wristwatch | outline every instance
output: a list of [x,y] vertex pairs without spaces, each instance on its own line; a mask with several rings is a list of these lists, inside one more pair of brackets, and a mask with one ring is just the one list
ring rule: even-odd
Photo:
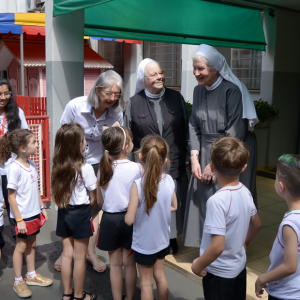
[[193,156],[197,156],[198,158],[199,154],[193,153],[195,154],[191,154],[191,158]]

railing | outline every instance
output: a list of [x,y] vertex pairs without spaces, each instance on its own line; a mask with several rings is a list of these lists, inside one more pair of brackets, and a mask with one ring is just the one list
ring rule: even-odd
[[51,202],[50,177],[50,162],[49,139],[49,116],[45,115],[33,116],[27,116],[26,114],[26,119],[30,130],[34,132],[37,140],[38,145],[37,154],[29,158],[36,163],[40,179],[39,180],[39,190],[40,190],[43,202]]
[[43,116],[47,115],[47,98],[45,97],[31,97],[16,95],[15,98],[16,101],[19,108],[20,107],[24,112],[25,116]]

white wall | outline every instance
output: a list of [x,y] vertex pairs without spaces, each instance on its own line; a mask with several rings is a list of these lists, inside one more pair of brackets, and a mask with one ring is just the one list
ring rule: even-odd
[[198,47],[197,45],[187,45],[183,44],[182,47],[182,68],[181,89],[181,93],[186,101],[192,103],[193,103],[193,95],[194,87],[198,84],[193,73],[193,65],[192,67],[193,62],[191,58],[191,57],[196,51]]
[[26,7],[26,1],[28,0],[0,0],[0,13],[25,13],[27,12]]
[[135,94],[136,83],[138,66],[139,64],[143,59],[143,45],[135,44],[124,43],[124,98],[126,102]]

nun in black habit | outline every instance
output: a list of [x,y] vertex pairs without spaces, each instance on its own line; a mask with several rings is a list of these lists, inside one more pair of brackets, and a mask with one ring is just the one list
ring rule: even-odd
[[178,245],[176,239],[178,235],[182,234],[185,211],[188,182],[186,171],[185,169],[189,154],[188,147],[189,114],[184,100],[181,94],[177,91],[164,87],[165,77],[160,65],[154,60],[147,58],[140,63],[137,74],[137,81],[135,95],[131,98],[127,105],[124,118],[124,125],[132,130],[134,137],[133,141],[134,147],[133,152],[139,149],[141,140],[147,135],[152,134],[156,134],[161,136],[165,139],[169,146],[169,152],[170,166],[169,175],[171,175],[174,181],[178,205],[177,211],[171,214],[171,219],[170,250],[171,254],[176,254],[178,251]]

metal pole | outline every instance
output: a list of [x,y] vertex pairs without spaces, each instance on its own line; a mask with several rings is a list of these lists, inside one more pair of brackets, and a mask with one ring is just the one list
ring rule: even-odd
[[23,38],[23,32],[20,36],[20,53],[21,69],[21,94],[23,97],[25,93],[24,84],[24,55]]

